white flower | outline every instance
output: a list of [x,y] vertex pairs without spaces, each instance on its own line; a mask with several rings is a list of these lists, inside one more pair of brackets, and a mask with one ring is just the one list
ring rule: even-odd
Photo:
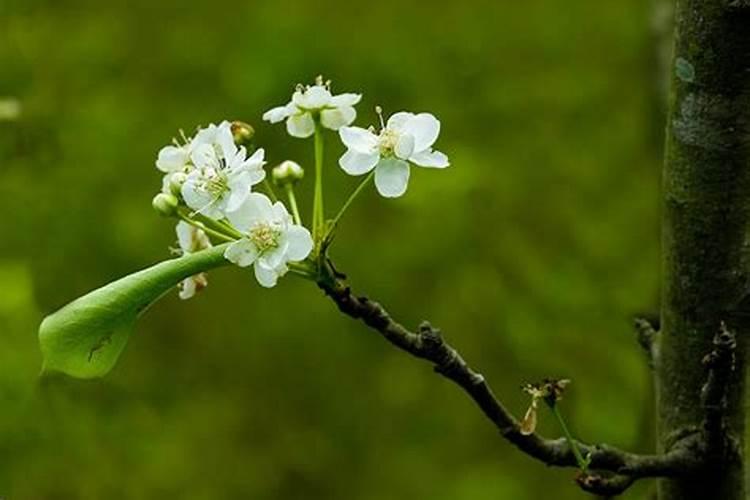
[[[180,252],[182,255],[193,253],[208,248],[212,246],[208,237],[204,231],[183,221],[179,221],[176,227],[176,231]],[[208,285],[206,273],[199,273],[183,280],[179,287],[179,297],[184,300],[191,298],[197,293]]]
[[225,251],[225,258],[241,267],[246,267],[254,264],[255,275],[259,283],[265,287],[274,287],[278,278],[288,271],[287,263],[301,261],[307,257],[313,248],[313,241],[309,231],[302,226],[293,224],[292,218],[281,201],[272,204],[268,197],[259,193],[251,193],[237,209],[227,213],[228,219],[245,237],[231,244]]
[[200,131],[192,141],[190,158],[194,168],[188,175],[181,189],[181,193],[187,205],[198,213],[217,219],[223,218],[226,211],[236,209],[250,193],[251,186],[260,182],[265,178],[264,163],[264,149],[259,149],[248,159],[244,147],[237,147],[234,142],[229,123],[223,122],[218,126],[212,125]]
[[357,127],[342,127],[339,131],[340,137],[348,149],[338,162],[345,172],[351,175],[361,175],[375,169],[375,182],[378,192],[385,197],[400,197],[406,190],[410,173],[410,163],[423,167],[442,168],[449,166],[448,156],[431,148],[440,133],[440,123],[432,114],[426,113],[415,114],[406,112],[400,112],[391,116],[377,136],[373,131]]
[[266,112],[263,116],[263,120],[276,123],[286,120],[287,131],[292,136],[302,138],[310,137],[314,133],[315,127],[315,117],[319,116],[320,122],[323,126],[332,130],[338,130],[343,126],[350,125],[356,117],[356,111],[353,106],[361,100],[361,94],[348,93],[332,96],[329,83],[324,84],[321,77],[317,77],[315,85],[304,87],[300,85],[294,93],[291,100],[287,105],[274,108]]

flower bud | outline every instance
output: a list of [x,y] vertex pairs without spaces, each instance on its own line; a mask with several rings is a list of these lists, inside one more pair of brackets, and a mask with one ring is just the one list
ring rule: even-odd
[[235,144],[240,145],[247,145],[255,134],[253,127],[246,123],[241,121],[233,121],[230,128]]
[[179,198],[181,195],[181,189],[187,178],[186,174],[182,172],[176,172],[170,176],[168,184],[169,191],[175,196]]
[[152,205],[156,212],[163,216],[167,217],[174,216],[177,212],[179,201],[174,195],[166,193],[159,193],[152,199]]
[[296,183],[304,177],[304,171],[300,165],[290,160],[286,160],[277,166],[272,171],[272,177],[275,184],[279,186],[282,186],[290,184],[292,185]]

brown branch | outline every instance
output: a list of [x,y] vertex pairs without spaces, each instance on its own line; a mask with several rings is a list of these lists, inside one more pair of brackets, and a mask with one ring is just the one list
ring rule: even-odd
[[[455,349],[444,340],[439,330],[424,321],[415,333],[395,321],[381,305],[363,296],[354,295],[345,280],[345,276],[337,271],[330,262],[325,262],[318,285],[337,305],[341,312],[370,326],[392,344],[414,356],[433,363],[435,371],[455,383],[465,391],[500,432],[504,438],[528,455],[548,465],[571,467],[577,466],[574,454],[565,439],[545,439],[536,434],[525,435],[521,432],[519,423],[494,394],[484,377],[472,369]],[[638,479],[648,477],[675,477],[704,467],[706,452],[704,436],[712,437],[715,419],[708,411],[706,432],[695,431],[688,433],[663,454],[645,455],[630,453],[605,444],[595,445],[578,444],[582,453],[590,458],[590,472],[578,474],[577,482],[584,490],[601,495],[612,496],[622,492]],[[725,379],[723,370],[726,363],[726,350],[722,350],[711,371],[707,393],[707,401],[713,402],[715,398],[715,385]]]

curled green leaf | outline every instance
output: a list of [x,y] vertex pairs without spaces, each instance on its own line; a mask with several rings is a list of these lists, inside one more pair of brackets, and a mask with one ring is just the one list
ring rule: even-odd
[[125,346],[138,317],[149,306],[184,279],[195,274],[226,264],[223,254],[228,243],[162,262],[112,282],[75,300],[44,319],[39,330],[39,338],[43,359],[43,372],[61,372],[77,378],[95,378],[104,376],[111,370]]

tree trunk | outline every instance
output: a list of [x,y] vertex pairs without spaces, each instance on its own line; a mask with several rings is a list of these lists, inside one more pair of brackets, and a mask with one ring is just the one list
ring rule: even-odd
[[[729,392],[726,413],[728,424],[740,450],[744,450],[744,365],[748,330],[733,320],[730,312],[747,288],[747,275],[743,266],[743,251],[750,209],[750,0],[677,0],[676,19],[664,172],[663,273],[662,322],[656,367],[658,394],[659,443],[663,451],[681,434],[701,429],[703,411],[700,395],[706,374],[700,358],[711,349],[712,339],[722,321],[737,333],[738,347],[735,373]],[[718,456],[712,471],[683,478],[660,480],[659,500],[745,500],[744,454],[742,458]]]

